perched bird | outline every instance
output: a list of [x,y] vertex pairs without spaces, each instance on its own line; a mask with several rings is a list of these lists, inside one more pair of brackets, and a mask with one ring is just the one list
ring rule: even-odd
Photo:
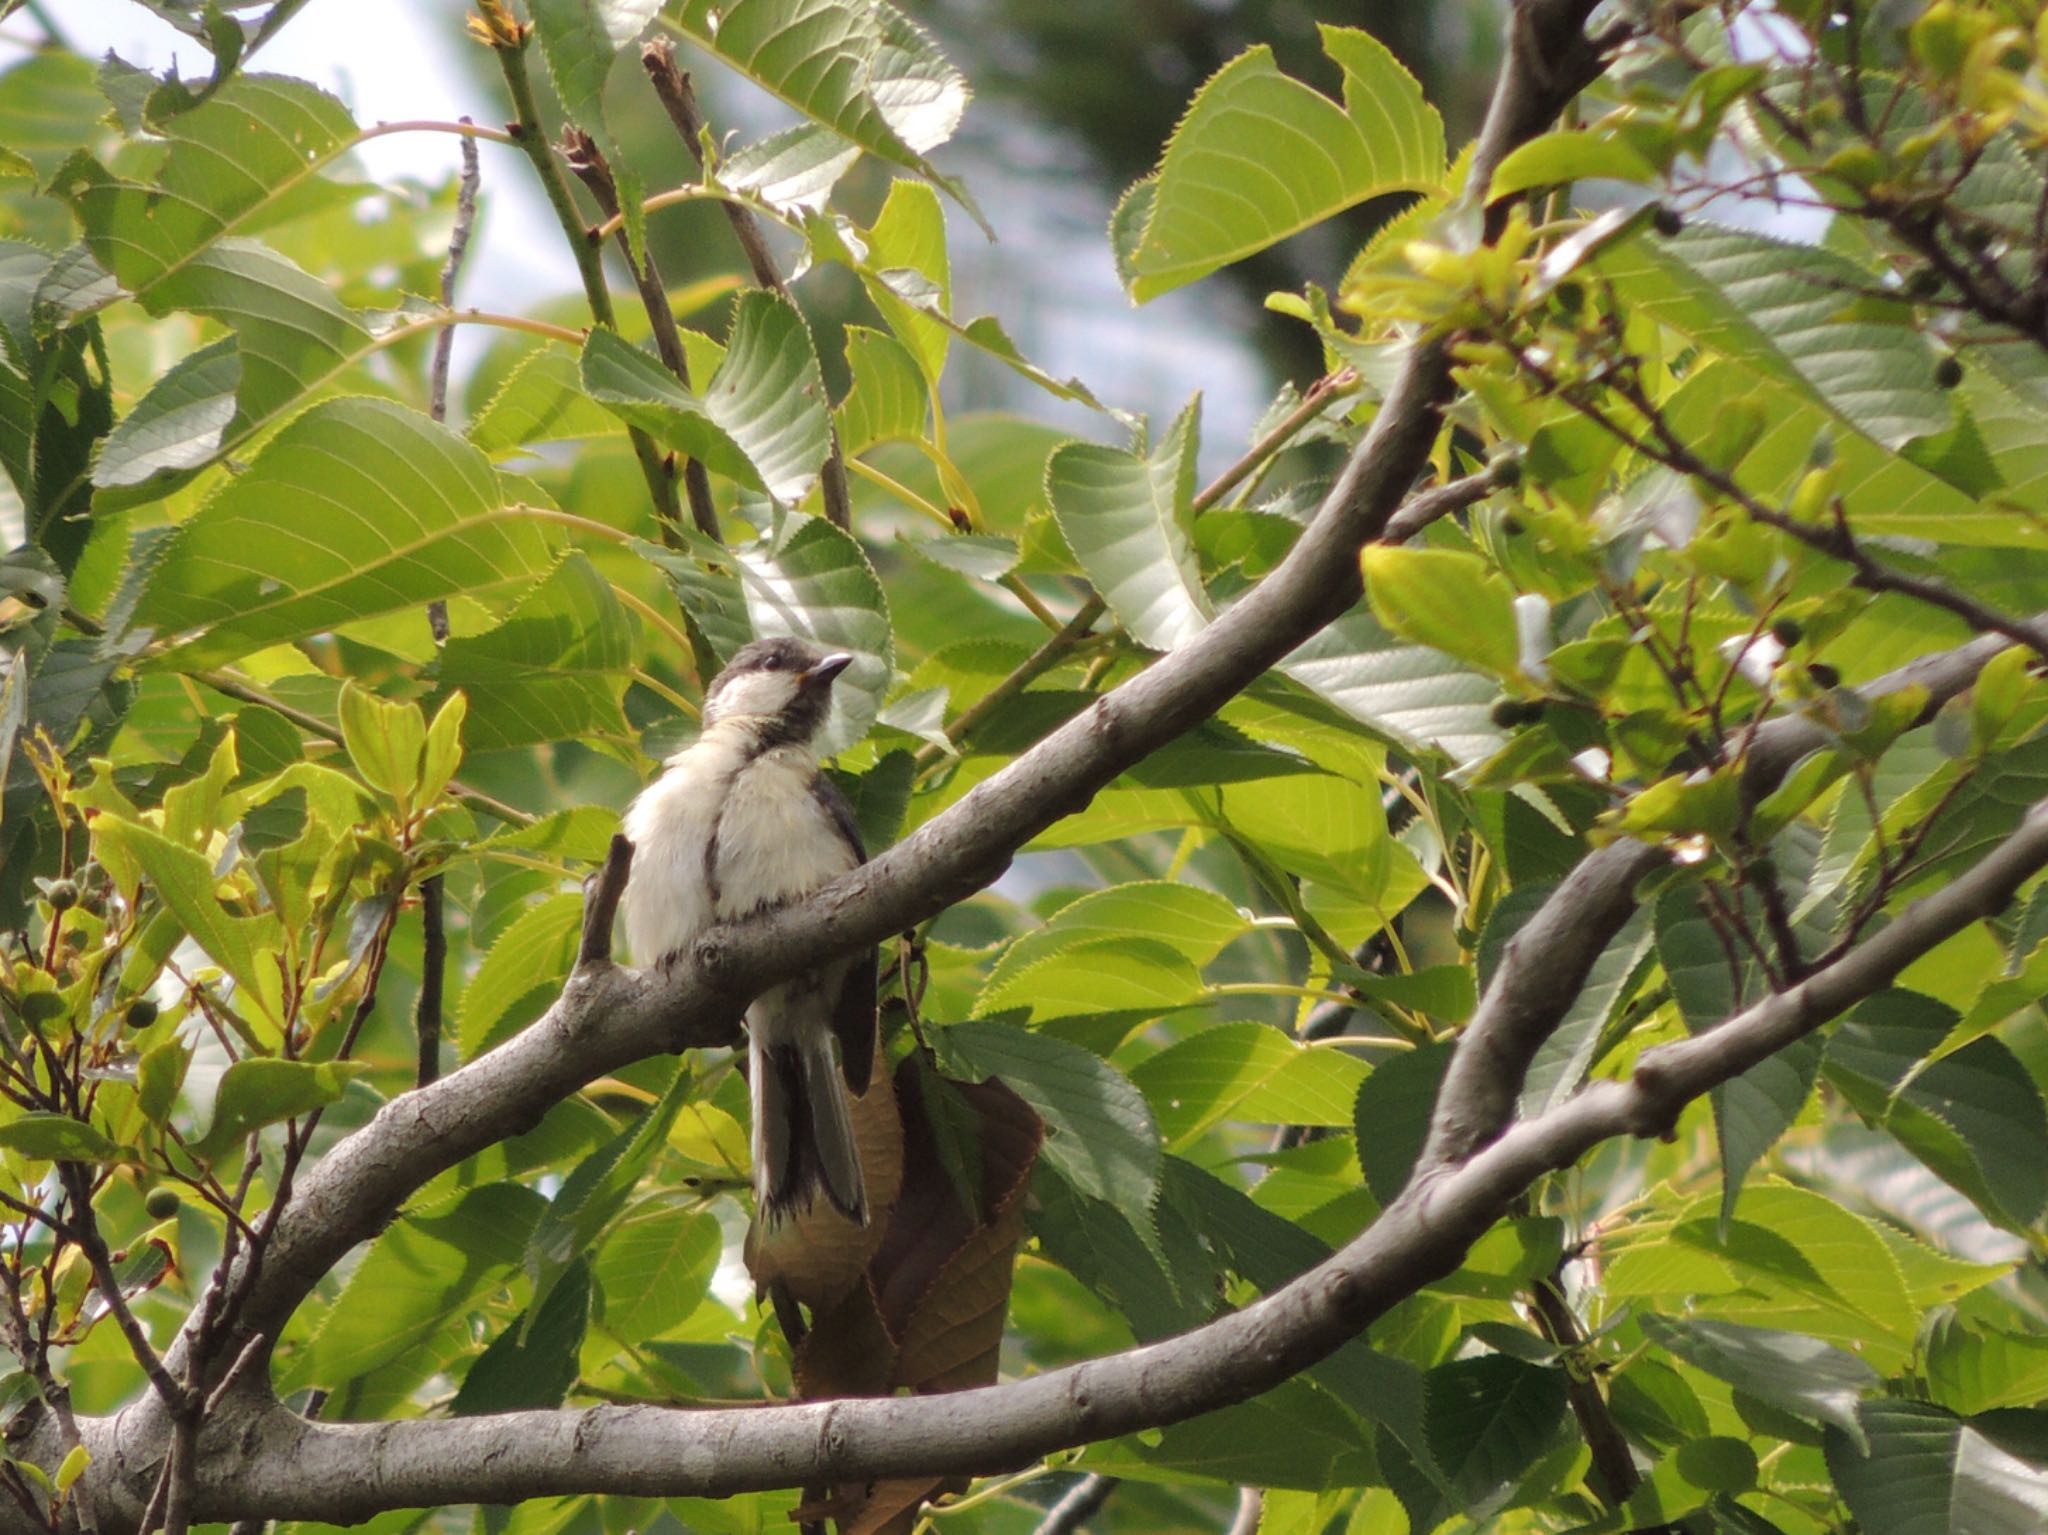
[[[851,809],[819,764],[813,742],[827,715],[832,682],[854,659],[787,637],[743,645],[705,691],[701,733],[695,743],[666,761],[664,773],[635,799],[622,826],[635,851],[622,911],[634,962],[646,966],[673,955],[715,923],[739,920],[802,896],[865,861],[865,852]],[[870,947],[779,982],[760,994],[748,1011],[754,1178],[759,1219],[770,1229],[823,1194],[838,1211],[864,1226],[867,1216],[861,1161],[841,1084],[864,1095],[875,1063],[876,952]]]

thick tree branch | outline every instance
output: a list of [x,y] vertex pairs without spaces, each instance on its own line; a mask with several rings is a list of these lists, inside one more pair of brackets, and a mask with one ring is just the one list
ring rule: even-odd
[[[1554,1110],[1515,1126],[1461,1165],[1426,1169],[1365,1233],[1327,1261],[1263,1300],[1174,1339],[1015,1382],[935,1397],[851,1399],[777,1407],[700,1410],[612,1406],[362,1425],[309,1423],[272,1404],[251,1420],[210,1425],[218,1451],[200,1454],[194,1517],[221,1519],[259,1510],[274,1516],[354,1521],[385,1509],[587,1492],[641,1495],[718,1495],[802,1484],[920,1474],[987,1474],[1013,1469],[1060,1448],[1177,1421],[1244,1400],[1284,1381],[1340,1345],[1413,1291],[1453,1271],[1467,1250],[1538,1176],[1569,1166],[1607,1138],[1666,1134],[1685,1106],[1889,985],[1906,966],[1964,928],[2005,908],[2021,885],[2048,866],[2048,801],[2041,802],[2005,842],[1944,889],[1906,908],[1887,928],[1839,960],[1709,1031],[1645,1053],[1628,1079],[1594,1081]],[[87,1427],[89,1445],[116,1431],[108,1419]]]
[[[461,1070],[394,1100],[312,1167],[274,1228],[243,1296],[242,1327],[269,1337],[352,1246],[376,1234],[420,1185],[463,1159],[535,1124],[550,1107],[601,1074],[652,1053],[734,1042],[745,1001],[775,976],[901,931],[994,879],[1029,837],[1080,807],[1124,769],[1195,726],[1361,597],[1357,550],[1382,532],[1423,468],[1450,385],[1443,342],[1416,343],[1358,448],[1286,561],[1202,634],[1096,703],[889,852],[798,906],[707,934],[665,971],[628,972],[585,950],[555,1006],[519,1037]],[[503,1481],[477,1495],[644,1485],[659,1464],[665,1490],[791,1486],[892,1461],[925,1471],[1018,1461],[1025,1442],[1074,1443],[1203,1410],[1203,1392],[1252,1396],[1348,1338],[1371,1315],[1358,1296],[1400,1297],[1457,1254],[1433,1247],[1362,1284],[1351,1271],[1301,1284],[1204,1332],[1194,1351],[1163,1346],[1003,1388],[995,1412],[1006,1427],[993,1440],[955,1407],[985,1392],[935,1402],[872,1401],[694,1415],[676,1443],[679,1414],[636,1408],[359,1428],[305,1423],[274,1406],[263,1418],[224,1412],[217,1426],[244,1436],[201,1459],[198,1518],[303,1509],[329,1519],[405,1504],[472,1500],[429,1486],[517,1464],[537,1470],[531,1488]],[[1523,0],[1471,176],[1481,186],[1502,156],[1536,132],[1598,69],[1598,56],[1581,31],[1594,0]],[[162,1458],[168,1424],[145,1403],[95,1425],[94,1491],[132,1520],[133,1465]],[[522,57],[498,48],[528,133],[534,132]],[[544,144],[528,143],[551,194],[567,192]],[[647,1443],[661,1444],[654,1460],[632,1465]],[[608,317],[600,282],[591,300]],[[1216,1369],[1216,1358],[1255,1366]]]
[[[1623,839],[1587,856],[1507,943],[1497,975],[1462,1034],[1441,1089],[1438,1108],[1420,1166],[1455,1164],[1502,1132],[1512,1117],[1528,1065],[1571,1007],[1597,957],[1635,912],[1635,886],[1664,860],[1660,849]],[[1859,691],[1869,700],[1912,687],[1926,690],[1921,723],[1972,683],[1983,666],[2012,642],[1992,634],[1898,668]],[[1800,758],[1830,743],[1824,727],[1802,714],[1769,721],[1757,729],[1743,762],[1743,803],[1753,805],[1770,793]],[[2048,614],[2029,622],[2039,633],[2048,634]]]

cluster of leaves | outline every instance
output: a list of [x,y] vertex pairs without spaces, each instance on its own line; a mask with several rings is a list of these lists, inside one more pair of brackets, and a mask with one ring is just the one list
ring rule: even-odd
[[[1280,394],[1236,464],[1204,485],[1200,399],[1157,431],[1030,363],[996,320],[954,311],[945,209],[974,206],[930,161],[966,109],[967,85],[907,16],[855,0],[534,4],[530,21],[486,3],[475,28],[520,89],[536,45],[565,114],[612,163],[622,267],[648,288],[647,224],[669,203],[717,198],[854,279],[842,357],[822,366],[804,288],[690,271],[676,368],[631,304],[610,324],[449,312],[434,301],[455,188],[366,181],[351,153],[369,135],[332,96],[246,59],[291,11],[183,10],[218,67],[199,85],[46,48],[0,76],[0,724],[0,1152],[10,1405],[63,1385],[79,1413],[108,1412],[150,1387],[123,1312],[161,1347],[208,1299],[221,1255],[263,1241],[302,1163],[443,1062],[471,1062],[537,1018],[577,956],[580,875],[602,858],[621,804],[689,730],[703,678],[750,637],[795,632],[854,653],[825,742],[872,848],[887,847],[1221,612],[1283,559],[1417,334],[1453,336],[1459,389],[1432,460],[1438,481],[1487,477],[1470,511],[1364,556],[1368,600],[1034,842],[1027,876],[955,906],[892,955],[884,1018],[908,1163],[894,1209],[847,1257],[755,1261],[813,1312],[804,1346],[716,1279],[746,1217],[745,1085],[725,1057],[637,1062],[441,1177],[283,1329],[273,1379],[291,1403],[336,1419],[944,1386],[994,1378],[998,1332],[1018,1373],[1177,1333],[1283,1283],[1365,1228],[1406,1180],[1449,1049],[1513,934],[1589,848],[1623,835],[1669,844],[1674,866],[1602,956],[1524,1090],[1531,1114],[1801,977],[2000,841],[2045,791],[2048,695],[2017,647],[1929,721],[1923,691],[1856,692],[1887,669],[2044,608],[2048,284],[2035,29],[2010,6],[1936,3],[1903,31],[1849,6],[1674,19],[1492,177],[1492,197],[1556,191],[1483,246],[1478,200],[1415,82],[1370,35],[1325,26],[1334,98],[1249,49],[1208,81],[1109,231],[1119,272],[1141,303],[1379,196],[1408,204],[1335,287],[1274,299],[1324,344],[1326,377]],[[1617,1148],[1536,1190],[1449,1275],[1280,1391],[1158,1433],[1091,1446],[1065,1465],[1126,1479],[1107,1526],[1210,1527],[1243,1484],[1268,1489],[1262,1528],[1783,1531],[2034,1530],[2048,1514],[2048,1361],[2035,1253],[2048,1209],[2048,896],[1939,947],[1848,1021],[1722,1087],[1660,1143]],[[656,25],[785,103],[796,126],[727,153],[707,134],[702,182],[654,189],[620,156],[605,104],[642,85],[632,43]],[[478,1514],[488,1530],[757,1529],[796,1506],[795,1491],[715,1502],[566,1498]],[[1099,416],[1089,442],[1025,418],[947,412],[947,363],[970,351]],[[458,321],[500,327],[448,426],[427,412],[430,338]],[[1819,743],[1767,798],[1744,792],[1757,727],[1804,718]],[[707,470],[722,537],[663,514],[663,451]],[[930,1483],[834,1501],[852,1529],[909,1528]],[[897,177],[866,224],[835,206],[834,187],[864,155]],[[991,1530],[1028,1529],[1057,1482],[1004,1488],[977,1512]],[[1812,209],[1812,244],[1710,222],[1737,211]],[[76,1474],[9,1462],[3,1496],[58,1501]],[[1605,1424],[1634,1450],[1631,1485],[1605,1483],[1586,1446]],[[445,966],[452,1027],[421,1069],[418,1044]],[[427,881],[447,898],[443,957],[418,919]],[[824,515],[835,463],[854,481],[850,527]]]

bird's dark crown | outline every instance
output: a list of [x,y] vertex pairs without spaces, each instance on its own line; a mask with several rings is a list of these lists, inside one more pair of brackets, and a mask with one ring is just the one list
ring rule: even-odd
[[824,657],[825,651],[805,640],[794,637],[775,637],[751,641],[738,649],[713,680],[710,692],[715,694],[734,677],[751,671],[772,670],[799,672],[817,664]]

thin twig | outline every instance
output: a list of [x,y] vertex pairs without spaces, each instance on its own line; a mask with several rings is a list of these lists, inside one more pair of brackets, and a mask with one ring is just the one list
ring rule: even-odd
[[[668,39],[656,39],[643,46],[641,60],[656,94],[701,173],[705,168],[701,138],[707,125],[697,103],[689,76],[676,65],[673,45]],[[721,204],[758,285],[793,303],[790,291],[765,240],[754,212],[740,203],[722,199]],[[842,529],[851,529],[850,490],[845,459],[835,426],[831,427],[828,454],[821,472],[821,494],[827,518]]]
[[[533,165],[577,265],[591,314],[598,325],[617,331],[617,322],[598,253],[542,126],[526,64],[525,51],[532,37],[529,29],[517,41],[494,38],[491,47],[500,64],[516,116],[508,128]],[[652,498],[659,525],[666,539],[675,541],[682,508],[662,451],[642,428],[629,425],[628,436]]]
[[1075,1535],[1107,1502],[1121,1482],[1119,1478],[1102,1473],[1090,1473],[1054,1503],[1036,1528],[1032,1535]]
[[438,1078],[440,1071],[440,1051],[447,948],[444,905],[444,877],[437,873],[423,880],[420,887],[422,922],[422,974],[414,1012],[417,1053],[416,1085],[424,1087]]
[[[252,685],[225,672],[193,673],[193,680],[229,697],[271,709],[301,729],[337,745],[343,744],[342,731],[316,716],[268,695]],[[533,824],[537,817],[457,781],[451,781],[447,790],[452,796],[511,824],[525,826]]]
[[122,1291],[111,1256],[92,1210],[90,1186],[84,1169],[78,1163],[61,1162],[56,1165],[71,1206],[75,1241],[87,1260],[101,1295],[139,1366],[167,1408],[175,1415],[190,1406],[188,1394],[172,1377]]
[[[686,390],[692,388],[689,366],[667,292],[651,250],[642,250],[642,259],[636,261],[631,241],[623,225],[620,198],[612,170],[593,138],[572,125],[564,130],[563,141],[567,164],[591,194],[607,221],[621,221],[616,238],[634,279],[662,363]],[[723,542],[708,473],[702,461],[686,455],[682,460],[682,475],[694,524],[706,537]]]

